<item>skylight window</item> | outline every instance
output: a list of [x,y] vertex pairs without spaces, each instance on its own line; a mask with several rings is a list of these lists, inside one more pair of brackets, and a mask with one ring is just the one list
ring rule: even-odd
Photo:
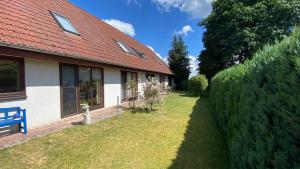
[[66,31],[77,35],[81,35],[79,33],[72,24],[67,18],[59,14],[52,12],[51,13],[52,15],[60,26]]
[[122,49],[123,50],[128,53],[130,53],[129,50],[126,45],[119,41],[117,41],[118,44]]
[[142,52],[141,52],[138,50],[134,48],[132,48],[138,56],[142,58],[143,59],[147,60],[148,58],[146,54]]
[[123,50],[124,51],[127,53],[137,56],[138,55],[134,49],[132,48],[127,46],[124,42],[117,40],[116,41],[117,43]]

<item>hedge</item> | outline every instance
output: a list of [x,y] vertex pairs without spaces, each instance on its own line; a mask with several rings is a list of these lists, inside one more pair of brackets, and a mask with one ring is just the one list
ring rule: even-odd
[[190,93],[196,96],[204,96],[205,93],[208,86],[208,80],[205,75],[197,75],[195,76],[194,76],[188,80],[188,89]]
[[263,50],[256,53],[252,60],[247,61],[243,64],[225,70],[219,73],[212,79],[211,83],[210,98],[212,102],[217,122],[225,136],[230,154],[231,168],[236,169],[300,169],[300,30],[299,28],[294,31],[293,35],[274,45],[266,45]]

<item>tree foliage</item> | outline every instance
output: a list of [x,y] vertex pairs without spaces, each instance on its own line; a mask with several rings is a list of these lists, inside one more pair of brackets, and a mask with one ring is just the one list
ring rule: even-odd
[[298,169],[300,166],[300,80],[300,29],[296,30],[293,36],[271,46],[267,46],[255,54],[253,59],[240,65],[229,68],[220,72],[212,78],[210,89],[210,98],[212,102],[218,123],[226,138],[230,154],[231,166],[232,169]]
[[177,89],[181,89],[181,82],[186,80],[189,78],[190,72],[190,67],[188,55],[187,47],[184,42],[181,36],[177,37],[176,34],[173,39],[171,51],[170,49],[169,54],[168,60],[170,68],[173,71],[174,75],[174,81],[176,85]]
[[255,52],[263,47],[267,43],[272,44],[278,40],[279,41],[291,33],[295,25],[300,24],[300,0],[218,0],[213,3],[213,10],[211,14],[199,24],[207,29],[203,38],[205,49],[200,55],[199,58],[200,73],[205,74],[210,79],[219,71],[223,69],[239,63],[243,63],[245,60],[250,58]]

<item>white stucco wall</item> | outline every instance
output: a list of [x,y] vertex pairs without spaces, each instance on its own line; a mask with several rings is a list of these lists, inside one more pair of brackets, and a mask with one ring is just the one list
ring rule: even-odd
[[33,128],[59,120],[61,115],[60,112],[60,103],[59,70],[59,63],[57,62],[44,61],[40,60],[29,59],[25,59],[25,78],[26,92],[27,98],[18,100],[10,100],[0,101],[0,107],[19,107],[27,109],[27,120],[28,128]]
[[119,97],[119,103],[121,100],[121,70],[119,69],[107,67],[104,67],[104,99],[105,107],[116,106],[117,104],[117,97]]
[[[60,90],[59,67],[59,63],[54,61],[47,61],[32,59],[25,59],[25,78],[26,92],[27,98],[23,99],[19,99],[0,101],[0,107],[19,107],[27,109],[27,116],[28,128],[32,128],[37,127],[51,123],[57,121],[61,119],[61,109]],[[106,107],[117,106],[117,98],[118,96],[121,103],[121,69],[109,67],[103,67],[104,73],[104,106]],[[140,93],[140,96],[143,96],[143,87],[146,83],[146,72],[138,71],[138,89]],[[155,78],[159,79],[159,75],[155,73]],[[169,81],[166,75],[166,83]]]

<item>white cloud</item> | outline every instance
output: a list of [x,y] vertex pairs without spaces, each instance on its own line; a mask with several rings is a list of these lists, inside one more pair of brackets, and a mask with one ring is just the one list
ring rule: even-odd
[[194,19],[206,18],[211,12],[212,8],[212,7],[211,3],[216,0],[152,0],[152,2],[156,4],[161,11],[169,11],[174,8],[176,8],[183,12],[187,13]]
[[198,69],[197,71],[198,67],[198,64],[197,57],[196,57],[189,55],[190,63],[191,72],[190,77],[194,76],[198,74]]
[[191,26],[189,25],[187,25],[183,27],[182,30],[176,32],[177,35],[183,35],[181,36],[185,35],[183,36],[188,36],[189,31],[190,32],[194,32]]
[[128,35],[133,37],[134,35],[135,37],[135,30],[132,24],[128,23],[115,19],[105,19],[104,21],[117,29]]

